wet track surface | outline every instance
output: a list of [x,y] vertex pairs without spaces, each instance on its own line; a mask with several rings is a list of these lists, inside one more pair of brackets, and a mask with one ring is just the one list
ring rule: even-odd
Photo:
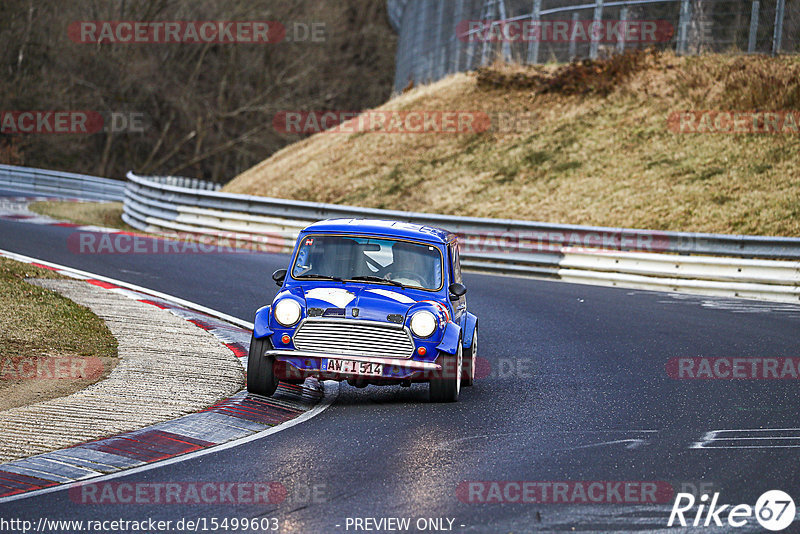
[[[720,503],[753,503],[767,489],[781,489],[800,499],[800,393],[797,380],[676,380],[667,376],[667,361],[677,357],[800,357],[800,307],[472,274],[466,274],[469,310],[478,315],[483,376],[453,404],[428,404],[426,386],[356,389],[344,384],[334,404],[317,417],[279,433],[237,447],[117,479],[116,482],[281,482],[288,490],[287,500],[275,505],[129,504],[84,504],[64,490],[0,505],[1,517],[98,520],[111,519],[279,518],[279,532],[354,532],[346,518],[410,517],[413,532],[419,518],[450,518],[454,532],[657,530],[665,527],[674,495],[658,504],[601,504],[563,503],[469,503],[468,481],[636,481],[665,483],[675,491],[695,487],[720,492]],[[286,264],[287,256],[271,254],[74,254],[67,249],[67,238],[75,229],[0,220],[0,248],[100,274],[177,296],[252,322],[256,308],[271,301],[277,290],[269,275]],[[691,448],[712,431],[752,429],[759,432],[716,433],[704,448]]]

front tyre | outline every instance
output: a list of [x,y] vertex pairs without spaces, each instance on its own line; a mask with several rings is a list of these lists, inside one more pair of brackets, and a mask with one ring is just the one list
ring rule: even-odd
[[265,352],[273,347],[268,337],[257,339],[253,336],[251,339],[248,358],[247,379],[247,392],[269,397],[274,394],[278,385],[278,380],[275,375],[274,370],[274,357],[266,355]]
[[476,324],[473,331],[472,343],[469,348],[465,351],[464,356],[462,378],[463,386],[473,386],[474,381],[477,357],[477,351],[478,333],[477,324]]
[[441,358],[442,367],[441,376],[435,377],[430,381],[429,388],[429,397],[432,402],[454,402],[458,400],[462,382],[463,350],[461,340],[459,339],[457,352],[454,356],[444,355]]

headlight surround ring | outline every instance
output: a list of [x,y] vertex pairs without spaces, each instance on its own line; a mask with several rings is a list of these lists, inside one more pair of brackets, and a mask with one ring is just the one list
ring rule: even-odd
[[429,338],[436,330],[438,325],[438,321],[435,315],[429,311],[424,310],[413,313],[410,323],[410,329],[414,335],[420,338]]
[[290,298],[284,298],[276,304],[273,311],[273,315],[279,324],[285,327],[290,327],[296,324],[300,319],[302,314],[300,304],[296,301]]

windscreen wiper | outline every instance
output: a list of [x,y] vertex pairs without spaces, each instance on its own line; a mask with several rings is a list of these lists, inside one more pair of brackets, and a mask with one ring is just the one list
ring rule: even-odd
[[399,282],[377,276],[367,275],[357,276],[351,278],[351,280],[361,280],[368,281],[383,282],[391,284],[403,288],[407,287],[405,285]]
[[308,274],[304,275],[295,276],[295,278],[310,279],[320,279],[331,280],[344,283],[347,282],[343,278],[339,277],[325,275],[315,274]]

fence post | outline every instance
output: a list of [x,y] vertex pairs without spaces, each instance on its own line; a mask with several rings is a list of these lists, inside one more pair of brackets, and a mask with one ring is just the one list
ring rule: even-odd
[[685,54],[688,46],[688,28],[691,17],[691,9],[690,0],[681,0],[679,27],[678,40],[676,50],[678,54]]
[[572,19],[570,28],[569,47],[569,62],[573,61],[576,57],[577,53],[576,44],[576,32],[575,28],[579,22],[579,13],[576,11],[572,13]]
[[541,0],[533,0],[533,4],[531,16],[531,20],[534,27],[532,39],[528,44],[527,59],[527,63],[532,64],[538,63],[539,49],[539,45],[541,38],[541,27],[540,22]]
[[[510,63],[512,58],[511,53],[510,42],[505,37],[505,32],[501,32],[503,36],[502,39],[502,44],[501,48],[504,61]],[[502,20],[504,25],[507,17],[504,0],[499,0],[498,9],[499,18]]]
[[591,29],[591,36],[590,59],[597,59],[598,55],[598,50],[599,44],[597,27],[602,23],[603,0],[596,0],[594,11],[592,28]]
[[[475,66],[476,59],[478,52],[478,45],[481,39],[480,35],[471,34],[467,55],[467,70],[471,70]],[[478,18],[481,22],[481,32],[484,32],[483,21],[485,20],[482,18]]]
[[438,60],[435,61],[435,67],[433,64],[433,60],[431,65],[432,77],[435,80],[440,80],[443,76],[444,64],[446,59],[446,55],[444,49],[442,35],[444,23],[444,2],[437,2],[437,15],[436,42],[435,51],[433,52],[434,56],[438,56]]
[[492,48],[491,41],[492,29],[496,21],[495,8],[495,0],[486,0],[482,13],[482,22],[484,23],[488,22],[488,33],[484,36],[481,57],[481,66],[485,66],[488,62],[491,48]]
[[[436,31],[434,39],[435,39],[433,49],[431,46],[430,38],[433,33],[431,30],[430,26],[426,26],[426,34],[427,39],[426,42],[428,46],[425,55],[426,66],[425,64],[426,79],[426,83],[429,83],[433,81],[435,74],[434,58],[438,55],[438,51],[436,48],[436,39],[438,39],[438,28]],[[430,14],[432,5],[429,0],[428,1],[426,10],[428,14]],[[426,15],[426,23],[428,22],[428,18]]]
[[620,37],[617,42],[617,53],[623,53],[625,48],[626,43],[625,38],[627,31],[627,25],[629,10],[627,6],[623,6],[620,11],[620,15],[619,28],[621,28]]
[[773,43],[772,54],[776,55],[780,53],[782,42],[782,33],[784,18],[784,14],[785,0],[777,0],[775,22],[773,38]]
[[750,28],[749,32],[748,49],[748,53],[754,53],[756,44],[759,15],[760,4],[759,0],[755,0],[752,2],[751,13]]
[[423,0],[418,6],[416,11],[417,17],[414,30],[416,33],[414,41],[414,46],[413,55],[416,59],[413,66],[413,80],[416,85],[421,85],[425,83],[422,66],[424,55],[424,46],[426,34],[424,30],[425,16],[426,9],[428,4]]
[[[454,33],[455,37],[454,48],[453,69],[452,72],[459,72],[461,51],[461,37],[458,32],[461,23],[464,17],[463,10],[464,4],[464,0],[457,0],[456,14],[455,18]],[[468,25],[467,30],[468,32]]]

